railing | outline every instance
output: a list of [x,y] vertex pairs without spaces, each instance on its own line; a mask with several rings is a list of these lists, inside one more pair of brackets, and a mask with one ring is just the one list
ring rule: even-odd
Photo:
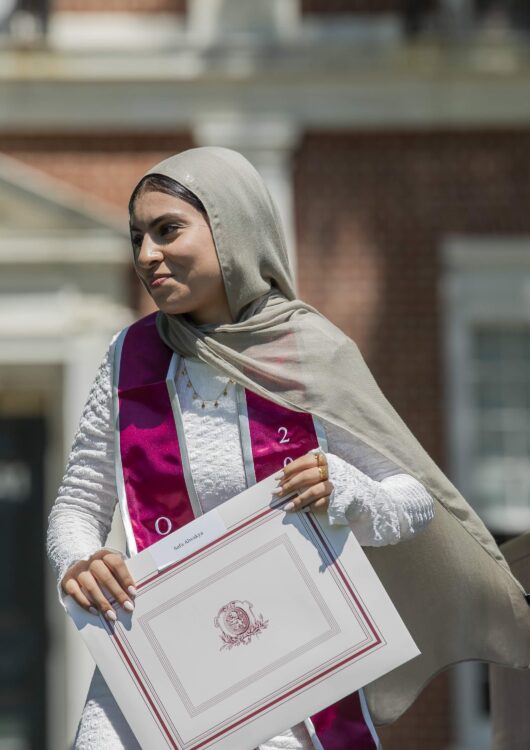
[[324,19],[331,14],[335,15],[342,14],[370,16],[385,14],[395,14],[400,16],[405,30],[410,37],[429,31],[436,35],[447,35],[488,31],[506,31],[525,32],[530,31],[530,0],[301,0],[301,14],[310,14],[319,16]]
[[480,25],[485,25],[500,26],[508,28],[530,30],[530,5],[528,0],[476,0],[475,5],[475,12],[476,22]]
[[499,35],[524,34],[530,32],[530,0],[432,0],[428,3],[421,0],[403,0],[402,15],[405,27],[410,36],[428,32],[438,36],[471,36],[491,33]]
[[[464,37],[491,33],[499,35],[522,35],[530,32],[530,0],[298,0],[302,18],[308,15],[320,18],[323,22],[331,16],[346,14],[351,18],[356,15],[369,16],[393,15],[400,18],[407,38],[426,35],[442,38],[459,36]],[[16,43],[31,44],[45,36],[51,0],[0,0],[0,38],[7,38]],[[135,11],[135,1],[121,0],[119,9]],[[94,3],[86,0],[86,11],[90,10]],[[179,11],[183,10],[183,1],[177,4]],[[206,4],[212,0],[203,0]]]

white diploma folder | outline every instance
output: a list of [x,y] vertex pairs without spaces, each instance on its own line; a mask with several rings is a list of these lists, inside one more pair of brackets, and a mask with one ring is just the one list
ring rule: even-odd
[[146,750],[249,750],[418,655],[419,651],[349,527],[328,524],[327,513],[286,513],[271,492],[277,485],[272,475],[126,561],[138,587],[133,614],[116,605],[117,623],[85,611],[67,596],[67,608],[141,746]]

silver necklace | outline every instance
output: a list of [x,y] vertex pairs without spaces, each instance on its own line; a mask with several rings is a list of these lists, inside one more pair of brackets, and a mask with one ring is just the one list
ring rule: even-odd
[[204,409],[207,404],[213,404],[214,407],[218,407],[220,398],[227,395],[229,386],[235,383],[234,379],[229,378],[228,381],[215,399],[204,399],[197,391],[191,380],[188,369],[187,369],[184,357],[182,357],[182,372],[186,379],[186,387],[192,389],[192,400],[201,400],[201,408]]

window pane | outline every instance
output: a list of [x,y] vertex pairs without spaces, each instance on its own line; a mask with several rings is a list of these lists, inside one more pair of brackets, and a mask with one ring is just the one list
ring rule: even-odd
[[473,504],[493,530],[498,532],[515,533],[526,530],[530,524],[530,327],[489,327],[481,326],[472,330],[471,353],[471,408],[473,427],[473,442],[471,487]]

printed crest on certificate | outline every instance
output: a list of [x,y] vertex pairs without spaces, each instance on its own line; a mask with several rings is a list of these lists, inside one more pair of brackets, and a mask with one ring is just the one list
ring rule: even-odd
[[264,620],[262,613],[257,618],[253,612],[253,607],[251,603],[247,601],[231,601],[220,609],[214,621],[214,625],[221,630],[221,638],[223,642],[222,648],[231,648],[238,645],[249,645],[253,636],[258,636],[260,632],[268,626],[268,620]]

